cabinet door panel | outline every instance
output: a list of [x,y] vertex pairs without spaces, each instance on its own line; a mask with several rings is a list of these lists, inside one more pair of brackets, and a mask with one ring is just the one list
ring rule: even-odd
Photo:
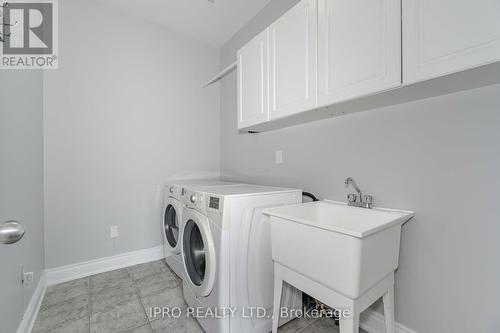
[[319,5],[319,105],[323,106],[390,89],[401,85],[401,11],[400,0],[320,0]]
[[403,37],[404,83],[412,83],[472,68],[500,60],[500,0],[492,0],[458,1],[454,0],[403,0]]
[[303,0],[270,26],[270,119],[274,119],[315,108],[317,103],[317,0]]
[[268,31],[266,30],[251,41],[238,52],[238,128],[243,128],[265,122],[269,120],[268,103]]

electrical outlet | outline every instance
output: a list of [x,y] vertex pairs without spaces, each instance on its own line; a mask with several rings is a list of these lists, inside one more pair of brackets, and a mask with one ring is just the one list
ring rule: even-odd
[[23,285],[28,285],[33,283],[34,279],[34,273],[32,272],[23,272],[22,281]]
[[118,226],[111,226],[110,231],[110,236],[113,240],[113,238],[117,238],[118,236]]
[[281,150],[277,150],[279,151],[275,151],[275,163],[278,164],[282,164],[284,162],[283,155],[283,151]]

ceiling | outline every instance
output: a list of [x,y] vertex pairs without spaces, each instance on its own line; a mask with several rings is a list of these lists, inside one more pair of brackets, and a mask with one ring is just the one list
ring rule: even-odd
[[135,0],[99,0],[99,1],[115,8],[118,8],[148,21],[153,22],[170,29],[184,34],[210,45],[218,48],[222,46],[242,27],[265,6],[272,0],[143,0],[139,1]]

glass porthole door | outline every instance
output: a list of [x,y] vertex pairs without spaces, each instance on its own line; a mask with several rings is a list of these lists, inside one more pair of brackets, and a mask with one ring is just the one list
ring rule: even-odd
[[191,209],[186,209],[183,214],[182,249],[184,266],[186,281],[196,295],[203,297],[209,295],[212,290],[215,281],[216,267],[215,248],[210,226],[209,219],[205,216]]
[[180,227],[179,222],[179,215],[176,208],[173,204],[168,204],[165,209],[164,216],[164,228],[165,238],[172,249],[176,249],[178,244]]
[[188,220],[184,230],[187,234],[184,238],[184,248],[186,260],[186,269],[190,279],[196,286],[201,286],[205,278],[206,262],[206,251],[205,246],[201,232],[197,225],[193,220]]

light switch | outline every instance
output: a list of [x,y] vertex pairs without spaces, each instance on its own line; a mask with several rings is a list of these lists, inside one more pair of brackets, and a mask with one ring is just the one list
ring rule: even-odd
[[111,226],[110,231],[110,237],[113,238],[117,238],[118,236],[118,226]]
[[281,150],[279,150],[275,152],[275,163],[278,164],[282,164],[284,162],[283,155],[283,151]]

